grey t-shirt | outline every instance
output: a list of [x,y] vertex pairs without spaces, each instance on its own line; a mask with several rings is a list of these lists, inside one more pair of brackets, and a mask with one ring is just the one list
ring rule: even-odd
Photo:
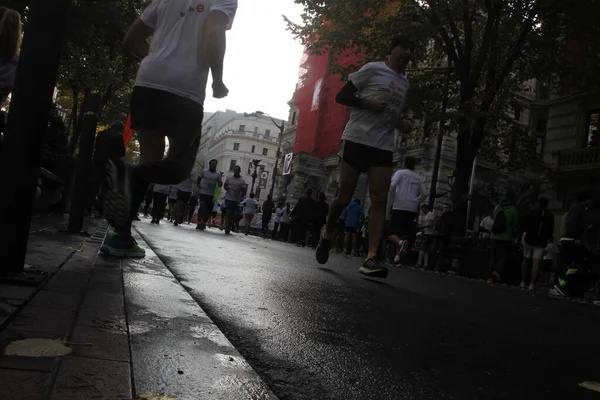
[[214,195],[218,183],[222,182],[222,177],[219,171],[212,172],[208,169],[202,172],[199,177],[202,178],[200,183],[198,186],[199,194],[206,195]]
[[230,201],[239,202],[242,200],[244,192],[247,186],[246,182],[244,180],[241,176],[237,178],[233,176],[231,176],[226,179],[225,184],[227,190],[225,195],[225,199]]
[[395,128],[399,121],[409,87],[409,82],[404,75],[396,73],[383,62],[374,62],[366,64],[358,71],[349,75],[350,80],[358,90],[357,96],[364,99],[378,100],[387,104],[386,109],[380,113],[356,108],[352,109],[349,121],[344,131],[342,139],[388,151],[394,151],[395,141]]

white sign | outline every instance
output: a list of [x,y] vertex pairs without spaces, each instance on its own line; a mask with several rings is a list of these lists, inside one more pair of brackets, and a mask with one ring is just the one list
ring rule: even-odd
[[322,89],[323,77],[316,82],[313,94],[311,109],[311,111],[315,111],[319,108],[320,98],[321,93]]
[[285,155],[285,156],[282,175],[287,175],[291,174],[292,170],[292,165],[293,153],[289,153]]

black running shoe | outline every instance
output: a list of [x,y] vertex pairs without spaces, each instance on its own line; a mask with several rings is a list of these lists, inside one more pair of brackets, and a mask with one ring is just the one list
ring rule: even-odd
[[359,273],[370,277],[385,278],[388,276],[388,269],[383,261],[376,257],[372,257],[365,260],[362,267],[359,269]]
[[129,164],[119,159],[120,160],[109,160],[106,169],[106,191],[104,199],[103,210],[104,217],[114,226],[123,226],[127,224],[130,217],[132,191],[131,176],[131,168]]
[[328,260],[331,247],[331,240],[327,239],[322,236],[321,236],[320,240],[315,252],[318,263],[322,264],[326,264]]

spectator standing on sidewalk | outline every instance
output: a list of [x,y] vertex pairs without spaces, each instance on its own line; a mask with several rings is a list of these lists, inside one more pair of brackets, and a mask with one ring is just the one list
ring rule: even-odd
[[508,266],[509,257],[516,237],[516,231],[518,220],[518,211],[514,202],[514,193],[511,188],[504,188],[501,192],[499,203],[496,207],[493,213],[494,223],[491,230],[492,234],[491,239],[491,252],[490,257],[491,263],[492,275],[487,282],[501,282]]
[[169,185],[154,184],[153,191],[153,199],[152,218],[151,223],[158,225],[165,215],[165,209],[167,202],[169,194]]
[[[554,217],[552,213],[547,210],[548,203],[548,199],[543,197],[538,200],[538,207],[532,210],[525,218],[524,223],[523,252],[522,271],[520,287],[525,289],[527,280],[530,275],[529,290],[534,290],[540,271],[541,263],[544,257],[545,248],[552,239],[554,232]],[[531,260],[532,266],[529,265]]]
[[344,249],[346,254],[358,256],[359,236],[359,231],[365,219],[363,207],[362,209],[359,199],[356,199],[348,205],[344,211],[345,219],[345,230]]
[[320,234],[322,229],[326,222],[327,216],[329,212],[329,206],[326,201],[326,197],[325,193],[321,192],[319,196],[318,200],[314,206],[310,245],[311,248],[315,248],[318,244],[320,238]]
[[[133,218],[141,203],[149,183],[171,184],[179,182],[187,178],[193,168],[200,142],[204,103],[209,71],[212,75],[213,98],[222,98],[228,96],[228,90],[223,81],[223,68],[226,45],[226,31],[231,29],[238,5],[238,0],[213,0],[204,4],[193,4],[189,2],[156,0],[149,3],[140,16],[130,26],[122,43],[141,61],[130,103],[132,128],[136,130],[140,146],[140,163],[133,167],[122,160],[111,160],[108,165],[107,177],[108,187],[103,215],[116,228],[105,239],[102,251],[110,255],[141,257],[145,255],[144,249],[138,246],[131,235],[131,225]],[[169,151],[165,158],[165,138],[169,138]]]
[[282,216],[283,210],[283,203],[279,202],[275,211],[274,224],[274,228],[272,232],[271,237],[273,239],[277,239],[278,234]]
[[313,198],[313,189],[309,187],[306,191],[304,196],[299,199],[291,214],[292,220],[292,235],[294,243],[304,246],[306,243],[306,239],[307,231],[310,226],[314,216],[315,202]]
[[494,221],[491,215],[487,215],[481,222],[479,228],[480,228],[479,233],[480,238],[483,239],[489,239],[491,235],[491,230],[493,226]]
[[244,200],[241,204],[243,208],[243,214],[246,225],[245,235],[248,235],[252,226],[253,220],[257,212],[258,204],[255,198],[255,194],[250,192],[250,196]]
[[426,194],[422,178],[414,171],[416,163],[416,159],[409,156],[404,161],[405,168],[396,172],[392,178],[391,183],[391,190],[393,197],[393,202],[391,216],[391,229],[389,240],[397,246],[397,251],[394,261],[396,265],[402,265],[406,260],[407,252],[416,235],[416,231],[417,219],[420,205],[426,197]]
[[167,207],[167,215],[169,222],[173,222],[174,210],[175,206],[177,202],[177,197],[178,189],[177,185],[170,185],[169,189],[169,193]]
[[423,235],[420,246],[419,255],[417,266],[427,268],[429,265],[429,256],[431,252],[431,248],[433,247],[435,224],[435,214],[430,209],[428,204],[421,204],[421,212],[420,221],[417,228]]
[[262,210],[262,234],[265,239],[269,233],[269,226],[272,216],[275,211],[275,205],[272,200],[272,196],[269,194],[266,201],[263,203]]
[[445,254],[450,243],[452,235],[455,231],[455,217],[451,205],[445,204],[442,209],[442,214],[435,225],[434,232],[434,250],[436,254],[436,259],[435,270],[438,272],[443,272],[447,271],[446,264]]
[[282,208],[282,212],[280,222],[280,239],[285,242],[288,242],[290,233],[291,217],[291,206],[289,202]]

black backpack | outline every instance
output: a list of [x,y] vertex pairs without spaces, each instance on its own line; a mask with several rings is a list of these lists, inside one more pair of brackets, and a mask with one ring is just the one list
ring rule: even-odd
[[504,212],[504,209],[501,208],[494,219],[494,222],[491,231],[494,234],[500,234],[504,232],[508,228],[508,224],[506,216]]

